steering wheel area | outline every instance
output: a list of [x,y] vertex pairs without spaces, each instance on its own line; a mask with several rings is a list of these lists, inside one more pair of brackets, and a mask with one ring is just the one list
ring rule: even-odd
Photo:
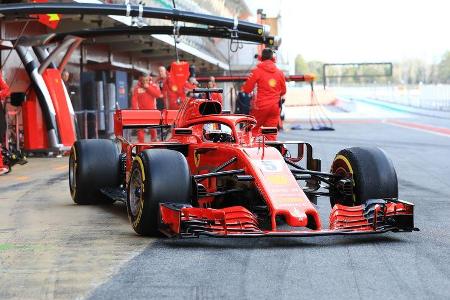
[[219,130],[210,130],[204,132],[204,138],[207,142],[208,141],[216,143],[221,143],[234,142],[235,140],[232,134]]

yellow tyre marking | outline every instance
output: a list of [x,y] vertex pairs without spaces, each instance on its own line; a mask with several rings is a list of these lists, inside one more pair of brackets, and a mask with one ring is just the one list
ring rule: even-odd
[[337,155],[335,158],[335,161],[341,159],[339,160],[343,160],[349,169],[350,172],[353,176],[353,170],[351,165],[349,161],[345,156],[341,155]]
[[[73,163],[74,161],[73,170],[73,179],[76,183],[76,175],[77,162],[76,149],[74,145],[73,145],[71,149],[71,151],[73,154]],[[75,189],[73,186],[71,189],[71,195],[72,199],[75,199],[76,195],[76,184],[75,185]]]
[[143,181],[145,181],[145,178],[144,167],[142,159],[138,156],[136,156],[135,160],[139,163],[142,174]]
[[[353,173],[353,169],[349,161],[345,156],[341,155],[336,155],[335,160],[333,161],[341,160],[346,164],[352,176],[353,186],[354,188],[355,184],[355,181],[353,177],[354,171]],[[352,196],[353,201],[354,205],[356,202],[356,198],[354,192]]]
[[133,223],[132,224],[135,229],[141,221],[144,203],[143,194],[144,196],[145,186],[145,176],[144,165],[142,159],[138,156],[136,156],[135,161],[137,161],[139,165],[141,171],[140,173],[142,177],[141,184],[141,193],[140,204],[140,208],[138,211],[138,213]]

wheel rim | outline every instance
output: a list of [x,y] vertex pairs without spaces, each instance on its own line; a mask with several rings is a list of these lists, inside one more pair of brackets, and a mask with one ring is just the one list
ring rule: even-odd
[[347,163],[347,162],[341,159],[336,159],[333,163],[331,171],[333,174],[341,176],[344,178],[352,177],[353,173],[350,166]]
[[69,181],[70,191],[73,198],[75,196],[76,186],[77,186],[76,179],[76,173],[77,165],[75,152],[73,151],[70,156],[69,159]]
[[[335,159],[332,165],[331,172],[332,173],[340,176],[343,178],[353,179],[353,188],[355,188],[355,184],[353,176],[353,169],[348,159],[342,156],[343,155],[338,155]],[[344,202],[343,204],[351,206],[356,205],[356,196],[353,192],[353,194],[350,198],[350,196],[344,196],[341,198],[345,201]]]
[[143,192],[144,190],[142,176],[140,171],[138,168],[134,169],[131,175],[129,193],[129,205],[132,217],[136,217],[137,216],[142,207]]

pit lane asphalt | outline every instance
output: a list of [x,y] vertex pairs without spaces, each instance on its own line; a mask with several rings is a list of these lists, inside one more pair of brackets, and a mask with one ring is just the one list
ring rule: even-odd
[[[280,140],[304,140],[313,143],[316,157],[321,158],[323,169],[327,170],[336,152],[345,147],[372,145],[382,147],[392,159],[398,172],[400,197],[416,204],[416,225],[422,231],[410,233],[391,233],[375,236],[259,239],[216,239],[206,238],[185,240],[152,239],[135,236],[127,220],[125,208],[119,203],[111,207],[92,207],[72,205],[67,189],[67,169],[54,175],[51,167],[40,171],[27,187],[11,186],[5,192],[1,178],[0,237],[11,246],[0,248],[0,298],[69,298],[86,297],[92,299],[304,299],[356,298],[409,299],[449,299],[450,292],[450,136],[443,136],[378,121],[363,121],[336,122],[334,132],[289,131],[280,135]],[[329,211],[328,199],[321,198],[318,207],[325,228]],[[33,160],[29,166],[17,167],[16,172],[7,176],[21,176],[21,169],[33,167]],[[427,119],[415,117],[408,120],[426,124]],[[434,124],[450,127],[448,123]]]

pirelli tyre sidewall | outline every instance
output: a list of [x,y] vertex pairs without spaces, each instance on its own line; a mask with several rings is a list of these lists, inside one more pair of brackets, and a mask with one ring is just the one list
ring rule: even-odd
[[159,204],[164,202],[169,203],[190,203],[192,185],[189,167],[185,157],[180,152],[166,149],[150,149],[143,151],[136,156],[133,162],[128,184],[127,209],[130,222],[134,230],[139,234],[149,236],[159,236],[158,224],[159,220]]
[[119,150],[113,141],[102,139],[92,139],[90,140],[80,140],[75,142],[71,150],[69,160],[69,186],[71,195],[74,202],[78,204],[89,204],[112,203],[113,201],[105,198],[100,191],[103,188],[112,188],[120,186],[119,162]]
[[331,167],[331,173],[348,176],[353,179],[353,195],[346,198],[335,193],[330,196],[330,203],[332,207],[337,203],[343,204],[349,206],[353,206],[363,204],[369,199],[394,198],[398,198],[398,184],[396,172],[392,162],[387,156],[385,152],[381,149],[376,147],[353,147],[339,151],[334,160]]

